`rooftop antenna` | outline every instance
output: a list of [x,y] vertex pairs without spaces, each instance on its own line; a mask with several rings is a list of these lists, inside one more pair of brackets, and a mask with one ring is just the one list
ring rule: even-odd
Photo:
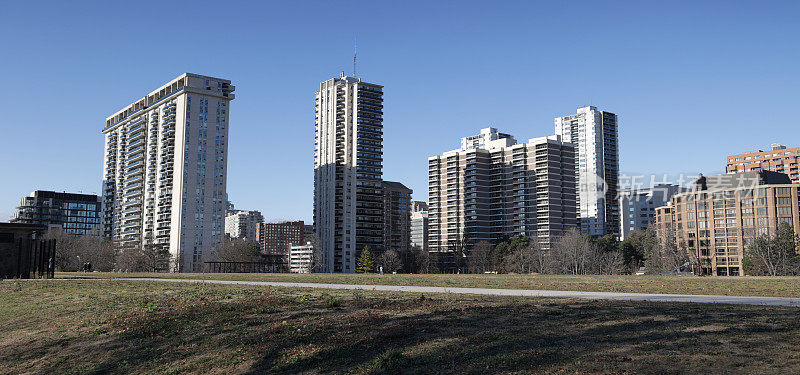
[[353,76],[354,78],[357,77],[356,63],[357,53],[357,38],[354,38],[354,50],[353,69]]

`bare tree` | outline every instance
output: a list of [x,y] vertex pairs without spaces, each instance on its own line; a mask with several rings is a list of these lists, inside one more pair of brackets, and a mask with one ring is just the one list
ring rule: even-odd
[[220,249],[216,253],[216,260],[226,262],[254,262],[259,260],[261,254],[258,246],[244,239],[235,238],[230,240],[225,240]]
[[154,244],[147,244],[142,247],[127,247],[119,249],[116,258],[116,268],[121,271],[140,272],[164,272],[169,271],[172,258],[168,248],[162,245]]
[[447,248],[451,254],[453,258],[453,265],[454,269],[450,270],[441,270],[442,272],[446,272],[461,273],[465,265],[466,256],[467,250],[467,239],[459,237],[448,241]]
[[312,245],[312,254],[309,272],[323,272],[321,273],[329,272],[325,255],[318,236],[315,233],[305,240]]
[[54,262],[57,269],[64,271],[75,271],[80,270],[85,263],[91,263],[93,269],[101,271],[111,271],[114,267],[114,250],[110,241],[100,236],[91,233],[83,235],[72,235],[59,228],[50,230],[43,235],[42,239],[56,239],[56,255]]
[[745,264],[748,266],[746,271],[750,274],[759,274],[771,276],[776,276],[797,275],[800,271],[800,257],[797,253],[797,249],[800,244],[800,238],[794,232],[791,226],[787,223],[783,223],[778,227],[774,236],[763,235],[756,238],[746,247],[745,256]]
[[663,242],[659,243],[657,239],[653,240],[649,234],[642,239],[641,245],[645,260],[644,263],[649,273],[661,273],[670,271],[680,267],[687,263],[693,263],[698,264],[699,259],[696,253],[690,253],[683,243],[679,242],[673,229],[672,233],[667,234]]
[[438,273],[438,270],[435,269],[435,266],[431,260],[431,257],[428,251],[426,251],[419,247],[412,247],[411,252],[411,257],[413,258],[412,265],[410,272],[423,274],[430,273]]
[[402,262],[399,255],[397,251],[389,249],[383,252],[378,258],[378,265],[383,267],[384,272],[395,272],[401,269],[402,265]]
[[554,273],[578,275],[592,273],[592,268],[597,254],[597,250],[588,237],[582,235],[575,229],[571,229],[560,237],[552,244],[550,254],[552,269]]
[[480,241],[474,245],[470,250],[467,259],[467,267],[470,273],[483,273],[492,270],[492,253],[493,247],[488,241]]
[[602,251],[598,249],[598,253],[595,259],[595,270],[597,274],[606,275],[615,275],[622,274],[625,269],[624,261],[622,253],[618,250]]
[[520,247],[514,250],[504,258],[504,269],[509,272],[524,274],[535,273],[545,273],[547,258],[547,253],[537,240],[533,237],[525,247]]

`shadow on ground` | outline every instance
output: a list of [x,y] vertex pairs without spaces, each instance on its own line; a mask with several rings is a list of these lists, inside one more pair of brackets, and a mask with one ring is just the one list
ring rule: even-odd
[[215,288],[213,292],[185,296],[144,296],[133,301],[135,309],[108,313],[107,318],[88,323],[84,334],[76,336],[31,335],[16,342],[0,341],[0,358],[9,361],[11,371],[24,367],[35,372],[127,373],[170,372],[296,373],[303,372],[416,373],[556,372],[717,373],[722,372],[800,372],[800,348],[796,339],[800,333],[797,309],[712,305],[499,298],[472,296],[435,296],[431,298],[414,294],[301,291],[272,289],[263,295],[236,294],[227,299],[216,294],[224,288]]

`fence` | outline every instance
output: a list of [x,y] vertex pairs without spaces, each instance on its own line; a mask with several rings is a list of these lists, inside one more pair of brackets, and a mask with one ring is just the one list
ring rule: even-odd
[[8,263],[4,270],[2,278],[21,278],[25,279],[36,278],[53,278],[56,253],[56,240],[35,240],[28,238],[18,238],[13,242],[14,246],[10,250],[10,259],[6,260]]
[[283,258],[277,256],[273,257],[267,256],[265,261],[247,262],[225,261],[213,261],[205,262],[206,268],[206,272],[217,273],[267,273],[288,272],[288,266]]

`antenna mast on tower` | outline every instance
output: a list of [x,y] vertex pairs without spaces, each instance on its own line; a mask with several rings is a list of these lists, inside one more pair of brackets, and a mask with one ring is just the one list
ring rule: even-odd
[[353,77],[357,77],[356,63],[357,53],[357,40],[358,39],[354,38],[354,51],[353,70]]

